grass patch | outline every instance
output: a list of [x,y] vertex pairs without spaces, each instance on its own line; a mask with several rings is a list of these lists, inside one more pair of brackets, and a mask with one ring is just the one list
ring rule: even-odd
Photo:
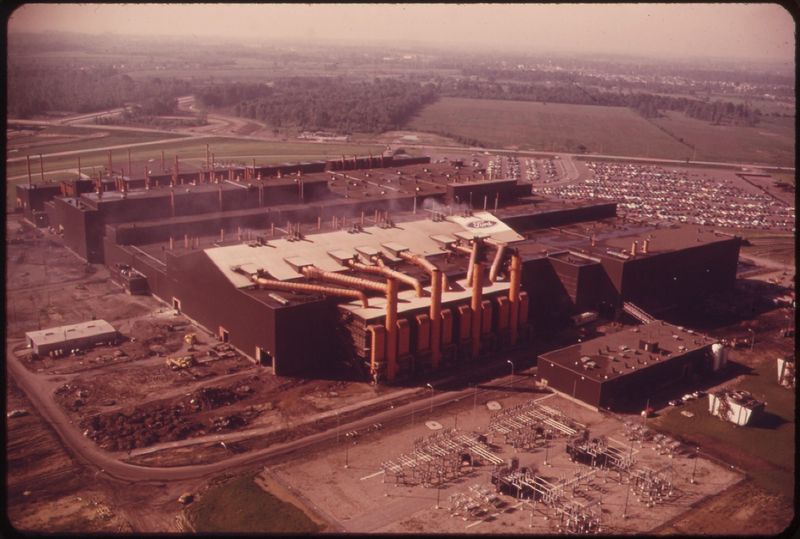
[[714,126],[708,122],[690,118],[678,113],[667,112],[666,116],[652,121],[697,148],[696,160],[731,162],[750,162],[763,164],[795,166],[795,143],[794,118],[763,118],[759,124],[753,127],[731,126]]
[[691,150],[678,142],[631,110],[622,107],[558,104],[545,104],[534,102],[456,98],[443,98],[423,109],[406,128],[452,136],[459,136],[477,140],[487,146],[518,147],[536,150],[578,152],[581,144],[590,152],[615,155],[640,156],[681,159],[691,156]]
[[320,531],[320,527],[306,516],[303,511],[291,504],[283,502],[254,483],[254,474],[250,473],[227,482],[213,487],[204,494],[201,499],[190,506],[187,510],[187,517],[198,533],[314,533]]
[[[778,386],[775,360],[767,360],[750,375],[746,375],[737,387],[749,391],[757,398],[767,402],[766,410],[767,416],[762,423],[744,427],[740,427],[710,415],[708,411],[708,397],[703,398],[673,409],[651,422],[652,426],[700,445],[701,450],[713,454],[746,470],[757,484],[766,490],[790,497],[794,491],[795,413],[794,392]],[[691,418],[686,418],[679,413],[686,409],[696,414]]]

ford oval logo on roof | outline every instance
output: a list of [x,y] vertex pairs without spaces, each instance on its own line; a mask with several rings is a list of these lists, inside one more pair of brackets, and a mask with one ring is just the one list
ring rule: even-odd
[[476,220],[466,224],[470,228],[474,228],[478,229],[489,228],[495,225],[497,222],[490,220]]

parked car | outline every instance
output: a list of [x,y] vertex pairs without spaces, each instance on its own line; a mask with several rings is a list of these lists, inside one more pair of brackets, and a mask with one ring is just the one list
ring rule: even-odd
[[668,402],[669,406],[677,406],[683,403],[682,402],[682,401],[677,399],[675,400],[671,400]]

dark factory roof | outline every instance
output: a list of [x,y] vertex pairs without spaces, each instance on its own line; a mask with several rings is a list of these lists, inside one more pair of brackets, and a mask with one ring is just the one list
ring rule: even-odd
[[600,383],[625,375],[640,369],[646,369],[660,363],[696,350],[711,346],[715,341],[705,335],[660,321],[656,321],[649,324],[638,326],[540,355],[540,359],[548,361]]
[[[637,260],[669,252],[722,241],[730,241],[732,237],[718,234],[708,228],[686,225],[674,225],[667,227],[660,227],[635,223],[624,223],[618,218],[608,218],[587,223],[578,223],[567,226],[535,230],[527,233],[527,240],[517,245],[521,253],[528,258],[537,255],[546,256],[565,251],[593,258],[626,261]],[[632,257],[630,252],[633,241],[638,241],[636,257]],[[642,253],[644,239],[648,240],[648,253]],[[593,234],[595,238],[595,246],[591,246]]]

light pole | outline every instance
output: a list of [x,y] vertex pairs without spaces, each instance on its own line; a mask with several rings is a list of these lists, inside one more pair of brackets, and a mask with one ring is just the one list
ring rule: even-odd
[[511,366],[511,381],[509,385],[513,385],[514,379],[514,363],[510,360],[508,360],[505,362]]
[[693,465],[693,469],[692,474],[690,481],[691,485],[695,483],[695,474],[697,465],[697,461],[699,457],[699,447],[696,447],[695,457]]
[[430,407],[430,412],[432,415],[433,401],[434,391],[434,387],[429,383],[425,386],[431,390]]
[[753,329],[752,328],[748,328],[748,330],[751,334],[751,338],[750,351],[752,352],[754,348],[755,333]]

